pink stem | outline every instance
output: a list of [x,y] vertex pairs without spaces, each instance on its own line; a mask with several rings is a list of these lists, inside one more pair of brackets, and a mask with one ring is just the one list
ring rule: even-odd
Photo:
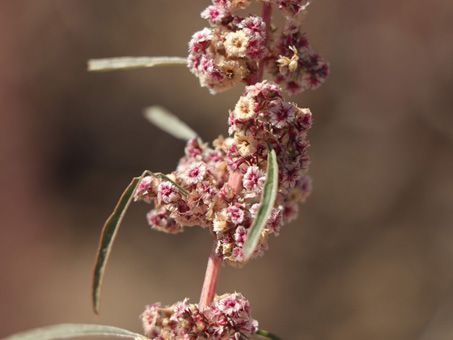
[[[205,275],[205,277],[201,294],[199,305],[206,306],[210,306],[212,303],[214,298],[219,276],[222,262],[220,258],[216,255],[217,239],[214,237],[213,245],[211,251]],[[236,195],[242,188],[242,175],[239,173],[231,173],[229,179],[228,185]]]
[[228,185],[231,190],[236,194],[238,194],[242,189],[242,174],[237,172],[232,172],[234,173],[230,173]]
[[207,266],[206,272],[200,299],[199,306],[210,306],[212,303],[214,298],[219,276],[221,267],[221,260],[216,254],[217,241],[214,237],[214,240]]
[[[265,24],[265,45],[267,45],[269,39],[270,29],[270,24],[272,12],[272,7],[271,3],[264,3],[263,5],[262,18]],[[266,61],[266,57],[265,56],[262,60],[261,58],[258,68],[254,83],[261,82],[263,79],[264,70],[264,66]]]
[[[216,254],[217,241],[215,237],[208,262],[199,304],[201,306],[210,306],[214,299],[222,262],[220,258]],[[270,31],[270,23],[272,11],[272,5],[269,3],[264,3],[263,6],[262,18],[266,26],[266,45]],[[239,173],[231,173],[230,176],[228,185],[236,195],[242,189],[242,175]],[[260,62],[254,83],[262,81],[264,71],[264,67],[266,60],[265,56]]]

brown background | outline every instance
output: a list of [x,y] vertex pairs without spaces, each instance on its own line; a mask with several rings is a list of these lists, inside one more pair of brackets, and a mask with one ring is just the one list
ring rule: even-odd
[[[173,169],[185,145],[145,122],[140,113],[147,106],[159,103],[180,116],[208,141],[227,131],[227,111],[233,107],[244,87],[212,97],[184,67],[91,74],[86,72],[86,59],[130,55],[186,55],[189,37],[206,24],[198,15],[210,1],[144,0],[0,0],[0,338],[16,331],[62,322],[109,324],[141,332],[138,316],[146,305],[158,301],[169,304],[187,297],[197,302],[211,242],[207,231],[193,228],[175,237],[149,230],[144,217],[149,206],[133,204],[120,231],[105,278],[101,317],[94,318],[89,303],[91,271],[102,224],[130,179],[146,169],[167,172]],[[302,107],[310,107],[316,120],[310,134],[314,193],[301,208],[300,219],[284,228],[280,237],[271,239],[267,255],[239,270],[227,267],[222,271],[218,293],[240,291],[252,302],[252,313],[262,326],[288,339],[315,340],[440,340],[453,339],[453,110],[453,2],[448,0],[316,1],[311,5],[304,25],[312,44],[331,64],[331,76],[320,89],[291,98]]]

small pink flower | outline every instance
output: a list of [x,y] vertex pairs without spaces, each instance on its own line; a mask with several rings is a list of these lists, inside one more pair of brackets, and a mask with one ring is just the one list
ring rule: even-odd
[[151,176],[146,176],[141,179],[141,180],[134,194],[134,199],[135,201],[142,200],[148,203],[152,202],[152,196],[156,195],[154,183],[155,181],[153,177]]
[[263,44],[263,40],[257,39],[250,39],[247,49],[247,57],[251,59],[252,60],[259,60],[265,56],[267,52],[267,47]]
[[256,165],[253,165],[248,168],[243,178],[243,185],[246,190],[253,192],[261,192],[262,189],[266,180],[266,176],[264,172],[259,169]]
[[247,52],[248,44],[250,37],[242,30],[238,30],[238,31],[226,33],[225,38],[224,45],[226,52],[227,56],[233,58],[242,58],[246,56]]
[[180,195],[177,187],[170,182],[166,181],[164,181],[158,185],[158,199],[159,203],[169,203],[177,201],[180,197]]
[[260,205],[259,203],[256,203],[252,205],[249,211],[252,219],[256,218],[256,216],[257,216]]
[[242,245],[245,243],[247,236],[247,231],[243,226],[239,226],[236,230],[234,237],[235,241],[239,244]]
[[160,335],[160,327],[158,324],[160,320],[161,315],[160,310],[160,303],[156,303],[150,306],[147,306],[141,317],[144,329],[144,333],[152,339],[153,339]]
[[256,39],[259,39],[264,40],[265,38],[265,32],[266,26],[262,18],[255,15],[251,15],[242,20],[238,25],[238,27],[242,29],[252,37]]
[[229,10],[230,6],[230,0],[214,0],[212,1],[214,5],[225,10]]
[[192,38],[189,43],[189,51],[191,54],[195,53],[199,53],[203,52],[207,49],[211,42],[213,36],[212,35],[212,30],[209,28],[204,28],[204,29],[193,34]]
[[311,0],[277,0],[277,4],[279,9],[282,10],[290,15],[294,16],[298,14],[302,11],[310,4]]
[[152,228],[157,230],[162,231],[173,234],[175,233],[182,232],[183,228],[173,219],[169,216],[169,212],[164,208],[156,209],[152,210],[147,214],[147,218],[148,222]]
[[215,296],[212,305],[208,307],[188,303],[188,299],[167,307],[163,307],[158,303],[146,308],[141,317],[145,331],[145,335],[154,340],[172,339],[177,340],[204,339],[208,338],[215,340],[242,340],[251,338],[256,332],[258,328],[258,322],[251,318],[249,302],[239,293]]
[[285,222],[290,222],[296,218],[298,213],[298,208],[299,210],[297,203],[289,203],[284,206],[283,215]]
[[271,215],[268,220],[267,225],[273,232],[276,236],[278,236],[280,232],[280,230],[283,224],[282,211],[283,210],[274,208],[272,211]]
[[297,123],[297,127],[299,132],[304,132],[308,130],[311,126],[312,122],[312,115],[310,109],[306,108],[299,108],[297,118],[296,117]]
[[256,98],[255,100],[260,101],[267,101],[275,99],[282,99],[283,97],[281,87],[275,83],[265,80],[262,82],[258,83],[246,87],[246,94]]
[[209,6],[201,13],[201,17],[209,21],[211,25],[218,25],[222,23],[222,22],[230,13],[223,8],[222,8],[218,6]]
[[288,164],[282,169],[282,174],[284,185],[293,188],[296,183],[302,174],[301,164],[299,163],[291,163],[293,164]]
[[294,120],[296,116],[297,108],[293,105],[287,102],[283,101],[278,101],[277,103],[272,105],[269,111],[269,117],[272,124],[278,128],[283,128]]
[[232,223],[237,225],[242,223],[243,222],[245,217],[245,213],[241,206],[237,204],[232,204],[225,209],[225,214],[229,219]]
[[199,162],[194,164],[187,169],[187,174],[184,178],[185,182],[189,184],[196,184],[201,182],[205,179],[207,172],[206,164],[202,163],[203,162]]
[[216,303],[218,309],[227,315],[232,316],[239,315],[243,313],[248,314],[250,313],[250,307],[248,302],[239,292],[234,294],[228,294],[219,297],[219,299]]
[[242,247],[235,247],[232,252],[231,259],[232,260],[234,259],[235,262],[240,263],[245,261],[244,252]]

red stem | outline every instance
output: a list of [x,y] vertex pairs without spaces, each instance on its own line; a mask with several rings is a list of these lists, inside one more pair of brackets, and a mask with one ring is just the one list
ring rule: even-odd
[[207,266],[206,272],[200,299],[199,306],[210,306],[212,303],[214,298],[219,276],[221,267],[221,259],[216,255],[216,251],[217,241],[215,237],[214,240]]
[[[213,244],[208,262],[204,281],[199,304],[201,306],[210,306],[214,299],[222,262],[220,258],[216,254],[217,240],[214,236]],[[272,5],[269,3],[264,3],[263,6],[262,18],[266,26],[266,44],[267,44],[270,31],[270,23],[272,11]],[[239,173],[230,173],[229,186],[233,192],[238,193],[242,187],[242,175]],[[257,73],[255,77],[255,83],[262,81],[264,70],[264,66],[266,61],[266,57],[264,57],[259,64]]]

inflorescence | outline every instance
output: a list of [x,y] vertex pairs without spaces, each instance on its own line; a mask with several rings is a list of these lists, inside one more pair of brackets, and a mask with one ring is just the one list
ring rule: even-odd
[[223,260],[236,266],[244,264],[243,248],[247,233],[257,212],[266,176],[268,144],[276,151],[279,170],[279,188],[275,206],[264,230],[254,255],[260,255],[267,246],[266,240],[269,234],[278,234],[283,224],[295,218],[298,207],[297,203],[304,200],[310,192],[310,180],[306,173],[309,163],[307,152],[309,144],[306,138],[306,133],[311,124],[311,114],[309,109],[302,109],[284,99],[279,86],[272,82],[264,81],[247,87],[229,117],[229,132],[231,137],[225,138],[221,136],[214,141],[212,148],[198,139],[193,139],[188,142],[185,149],[185,155],[180,161],[176,170],[167,176],[171,181],[151,176],[144,176],[135,194],[135,199],[154,203],[155,207],[148,215],[148,221],[153,228],[170,233],[182,232],[184,226],[192,226],[197,225],[209,228],[217,240],[217,255]]
[[[155,229],[170,233],[182,232],[185,226],[199,226],[209,229],[215,240],[214,255],[223,263],[240,266],[245,265],[244,244],[258,210],[266,181],[267,157],[270,148],[276,152],[278,167],[278,190],[275,204],[252,257],[261,256],[267,247],[267,239],[270,234],[278,235],[282,226],[296,217],[299,203],[310,194],[312,180],[306,175],[309,165],[307,132],[312,122],[311,111],[284,100],[283,91],[293,94],[317,87],[323,83],[329,71],[328,65],[321,56],[313,52],[305,35],[301,30],[301,23],[309,0],[256,0],[264,5],[263,15],[240,16],[236,13],[251,6],[252,0],[214,0],[200,15],[209,22],[209,26],[194,34],[189,44],[188,68],[199,78],[201,86],[206,87],[213,93],[225,91],[243,82],[247,85],[245,91],[229,114],[229,137],[219,136],[210,146],[199,138],[188,140],[184,154],[175,171],[164,176],[149,175],[142,178],[135,193],[134,200],[155,204],[147,216],[148,222]],[[237,340],[250,338],[257,330],[258,324],[251,318],[249,303],[240,293],[215,296],[211,304],[189,304],[187,299],[172,306],[163,308],[157,303],[147,308],[142,316],[146,335],[152,339],[219,339]],[[281,11],[286,21],[280,31],[271,25],[270,16],[273,6]],[[263,80],[263,71],[269,72],[270,80]]]
[[148,306],[141,316],[146,336],[156,340],[179,339],[184,339],[243,340],[250,338],[258,329],[258,322],[251,318],[249,302],[239,293],[221,295],[216,297],[211,306],[199,306],[195,304],[189,304],[187,298],[183,301],[167,307],[163,307],[158,303]]
[[259,64],[263,63],[265,69],[271,73],[275,81],[285,90],[292,94],[296,94],[308,89],[314,89],[323,83],[329,73],[328,65],[319,54],[313,52],[307,39],[301,31],[301,24],[306,8],[310,1],[306,0],[277,0],[259,1],[274,4],[286,17],[286,23],[280,32],[267,26],[262,17],[252,14],[244,17],[234,13],[238,10],[247,8],[253,1],[213,0],[213,4],[202,12],[202,17],[208,21],[210,26],[194,34],[189,44],[189,69],[199,78],[201,86],[209,88],[212,93],[225,91],[243,82],[249,85],[256,82],[255,76],[259,69]]

